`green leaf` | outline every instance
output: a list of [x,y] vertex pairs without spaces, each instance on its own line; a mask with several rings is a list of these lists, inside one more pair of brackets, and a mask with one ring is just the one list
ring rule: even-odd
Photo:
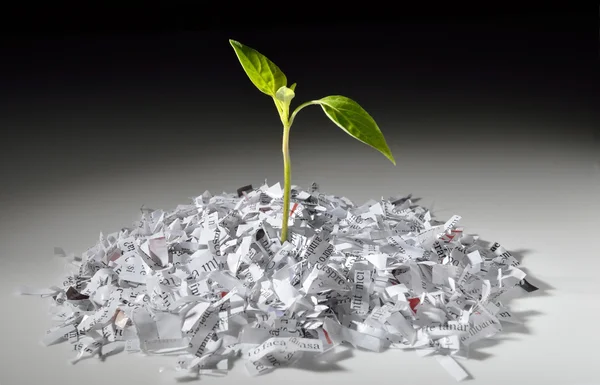
[[284,87],[280,87],[276,93],[276,98],[285,104],[288,105],[295,96],[293,89],[283,86]]
[[287,86],[287,79],[284,73],[271,61],[266,57],[257,51],[234,40],[229,40],[244,70],[254,85],[262,92],[275,98],[278,89],[283,86]]
[[281,86],[278,90],[274,99],[282,122],[284,125],[287,124],[289,113],[289,108],[291,101],[295,96],[294,90],[285,86]]
[[381,152],[385,156],[396,166],[396,163],[392,154],[382,133],[374,119],[356,102],[344,96],[335,95],[326,97],[313,101],[320,105],[327,116],[338,126],[351,136]]

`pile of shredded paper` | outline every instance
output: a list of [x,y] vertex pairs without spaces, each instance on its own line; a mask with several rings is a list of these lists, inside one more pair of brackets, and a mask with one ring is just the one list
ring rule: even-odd
[[435,355],[442,366],[458,381],[469,376],[454,358],[467,357],[470,344],[501,332],[503,322],[519,323],[499,298],[510,289],[532,291],[538,289],[527,282],[517,260],[498,243],[481,244],[477,236],[466,235],[457,224],[462,217],[455,215],[443,223],[433,219],[430,211],[412,202],[410,196],[369,201],[358,207],[346,198],[323,194],[315,183],[308,190],[292,187],[288,241],[280,242],[283,194],[280,184],[265,184],[259,188],[244,186],[234,194],[211,195],[208,191],[171,211],[142,208],[141,221],[108,235],[101,234],[97,244],[80,255],[67,254],[59,247],[54,252],[66,258],[71,271],[59,285],[40,290],[21,288],[21,294],[38,295],[52,299],[52,316],[59,325],[47,331],[42,341],[46,346],[68,340],[77,353],[72,363],[92,356],[104,357],[124,350],[129,353],[162,354],[174,356],[173,370],[187,376],[225,373],[236,357],[241,357],[249,375],[259,375],[308,357],[316,362],[327,361],[328,353],[348,346],[378,352],[388,349],[411,349],[422,355]]

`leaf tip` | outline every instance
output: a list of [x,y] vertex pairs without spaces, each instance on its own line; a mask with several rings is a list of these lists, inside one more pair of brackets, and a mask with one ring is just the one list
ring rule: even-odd
[[391,150],[390,149],[386,143],[387,151],[385,151],[384,155],[391,161],[394,166],[396,166],[396,162]]

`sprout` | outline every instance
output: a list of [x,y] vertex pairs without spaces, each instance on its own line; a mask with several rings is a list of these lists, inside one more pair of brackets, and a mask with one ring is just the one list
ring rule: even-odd
[[257,51],[234,40],[229,40],[244,70],[254,85],[262,92],[272,97],[283,125],[283,131],[282,148],[284,164],[283,215],[281,237],[282,243],[288,239],[288,225],[290,205],[291,177],[291,164],[289,150],[289,137],[290,129],[299,111],[310,105],[319,105],[329,119],[349,135],[381,152],[385,156],[395,165],[395,161],[383,135],[374,119],[356,102],[344,96],[336,95],[327,96],[317,100],[312,100],[299,105],[290,116],[289,110],[291,101],[295,96],[295,83],[287,88],[287,77],[273,62]]

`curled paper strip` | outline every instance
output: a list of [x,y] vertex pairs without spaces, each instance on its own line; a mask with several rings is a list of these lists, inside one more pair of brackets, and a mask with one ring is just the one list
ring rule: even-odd
[[[174,371],[194,376],[226,373],[232,359],[241,358],[249,375],[260,375],[305,359],[328,359],[325,353],[343,344],[378,352],[388,349],[413,349],[421,356],[434,354],[443,368],[459,382],[469,375],[452,357],[463,356],[471,344],[501,332],[503,322],[520,323],[501,302],[501,296],[513,288],[526,292],[537,290],[525,278],[517,260],[498,243],[485,244],[456,226],[462,217],[455,215],[445,221],[437,221],[426,208],[413,204],[410,196],[369,201],[358,207],[347,198],[322,194],[315,183],[307,190],[293,187],[289,218],[282,218],[282,190],[279,184],[265,185],[257,189],[245,185],[234,194],[211,195],[208,191],[171,211],[143,208],[140,220],[133,226],[107,235],[101,234],[97,244],[79,255],[65,253],[59,246],[53,252],[70,262],[72,272],[59,284],[46,289],[21,288],[21,294],[36,295],[52,300],[52,315],[57,324],[41,340],[45,346],[68,340],[77,353],[72,362],[119,352],[175,355]],[[282,243],[279,238],[282,220],[288,220],[289,238]]]

